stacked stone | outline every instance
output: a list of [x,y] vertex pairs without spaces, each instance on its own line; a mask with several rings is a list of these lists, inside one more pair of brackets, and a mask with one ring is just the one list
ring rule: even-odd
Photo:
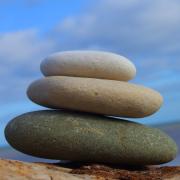
[[54,54],[46,58],[41,65],[41,70],[45,77],[32,83],[28,89],[27,93],[29,98],[34,102],[45,107],[52,108],[58,110],[45,110],[27,113],[20,116],[11,121],[7,126],[5,130],[5,135],[8,142],[16,149],[24,153],[43,158],[75,161],[82,162],[105,163],[114,163],[124,165],[149,165],[165,163],[175,158],[177,151],[177,147],[174,141],[163,132],[155,128],[147,127],[141,124],[122,119],[114,118],[117,117],[140,118],[154,114],[160,107],[163,101],[161,95],[157,92],[151,89],[138,85],[126,82],[135,77],[136,71],[135,66],[126,58],[116,54],[106,52],[92,51],[68,51]]

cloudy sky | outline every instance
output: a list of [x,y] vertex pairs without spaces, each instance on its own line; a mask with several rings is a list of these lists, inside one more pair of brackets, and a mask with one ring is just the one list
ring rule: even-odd
[[[137,70],[137,76],[132,82],[144,85],[155,89],[162,93],[164,99],[164,103],[160,111],[152,116],[137,120],[143,123],[149,124],[178,121],[180,118],[178,111],[180,106],[180,33],[180,0],[148,0],[144,1],[138,0],[128,0],[124,1],[116,0],[78,0],[74,1],[66,0],[57,1],[43,0],[0,0],[0,78],[1,82],[0,89],[0,105],[1,109],[0,114],[1,125],[0,132],[2,136],[5,124],[14,116],[25,112],[42,108],[29,101],[26,96],[26,89],[30,82],[42,76],[39,69],[39,65],[42,59],[51,53],[64,50],[86,49],[111,51],[125,56],[135,63]],[[3,139],[1,144],[6,143]]]

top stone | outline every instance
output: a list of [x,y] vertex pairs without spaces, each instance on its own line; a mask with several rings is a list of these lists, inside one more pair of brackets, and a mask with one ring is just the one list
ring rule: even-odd
[[64,52],[59,52],[51,55],[46,58],[41,64],[41,69],[42,73],[46,76],[64,76],[83,77],[114,80],[125,81],[129,81],[127,80],[133,79],[136,73],[136,69],[133,63],[131,62],[126,58],[117,54],[107,52],[99,51],[66,51]]

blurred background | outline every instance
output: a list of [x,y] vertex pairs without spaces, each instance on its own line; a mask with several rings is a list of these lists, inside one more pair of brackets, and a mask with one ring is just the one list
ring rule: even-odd
[[[164,97],[164,103],[159,112],[149,117],[135,120],[147,125],[159,127],[168,133],[177,143],[180,147],[180,116],[179,112],[180,102],[180,7],[180,0],[148,0],[144,1],[138,0],[128,0],[124,1],[120,0],[78,0],[74,1],[68,0],[56,0],[52,1],[48,0],[0,0],[0,101],[0,157],[7,158],[33,161],[37,159],[24,155],[13,150],[9,147],[4,137],[4,127],[12,118],[22,113],[43,108],[32,103],[26,96],[26,90],[28,85],[34,80],[42,77],[39,67],[41,60],[49,54],[57,51],[83,49],[111,51],[120,54],[130,59],[137,66],[137,76],[132,82],[153,88],[159,91]],[[175,165],[180,164],[180,157],[178,156],[175,160],[167,165]]]

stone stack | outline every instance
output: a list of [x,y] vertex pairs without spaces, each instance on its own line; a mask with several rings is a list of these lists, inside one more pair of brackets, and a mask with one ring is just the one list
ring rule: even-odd
[[165,163],[170,161],[175,158],[177,151],[177,147],[174,141],[163,132],[155,128],[147,127],[141,124],[117,118],[117,117],[138,118],[142,118],[150,115],[156,112],[160,107],[163,100],[161,95],[157,92],[151,89],[138,85],[127,82],[136,76],[136,67],[126,58],[116,54],[106,52],[92,51],[68,51],[54,54],[46,58],[41,65],[41,70],[45,77],[32,83],[28,89],[27,93],[29,98],[34,102],[45,107],[51,108],[57,110],[46,110],[27,113],[20,116],[12,120],[7,126],[5,130],[5,135],[8,142],[16,149],[24,153],[35,156],[50,159],[67,160],[81,162],[106,163],[114,163],[124,165],[149,165]]

